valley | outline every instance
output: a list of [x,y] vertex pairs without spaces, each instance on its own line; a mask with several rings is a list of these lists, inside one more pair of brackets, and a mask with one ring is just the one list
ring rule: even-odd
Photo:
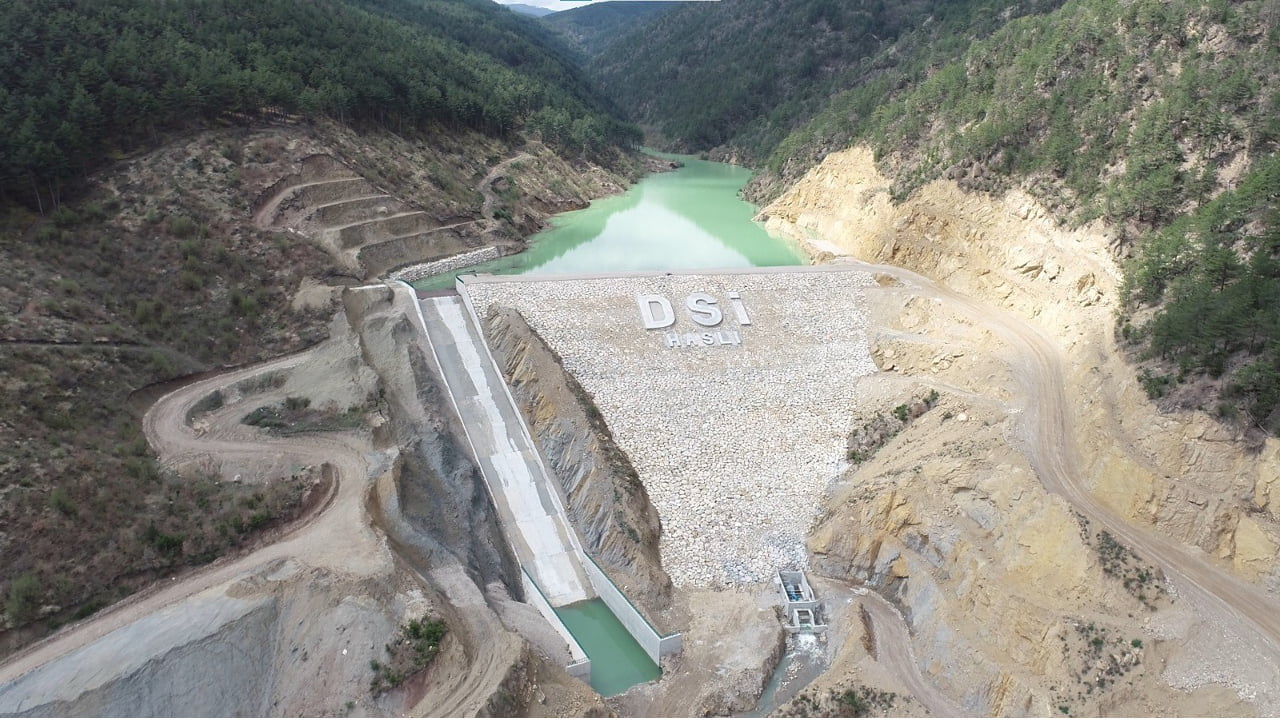
[[[2,179],[0,361],[0,497],[0,715],[624,716],[1268,716],[1280,713],[1280,459],[1271,388],[1277,255],[1273,40],[1280,31],[1274,3],[914,2],[899,4],[759,0],[625,9],[611,2],[551,13],[472,0],[336,0],[331,21],[275,0],[224,18],[201,0],[183,18],[134,0],[133,13],[84,9],[52,14],[30,37],[124,28],[126,48],[179,48],[208,69],[193,74],[176,53],[156,58],[154,72],[202,103],[185,118],[165,110],[143,129],[113,97],[177,97],[125,72],[112,43],[87,42],[69,76],[75,92],[48,91],[43,40],[32,42],[0,113],[24,128],[49,102],[75,108],[79,140],[31,128],[0,143],[21,174]],[[292,64],[322,48],[343,48],[363,74]],[[307,40],[293,49],[252,20],[285,17]],[[39,1],[23,0],[0,18],[35,23]],[[148,32],[185,27],[183,43]]]

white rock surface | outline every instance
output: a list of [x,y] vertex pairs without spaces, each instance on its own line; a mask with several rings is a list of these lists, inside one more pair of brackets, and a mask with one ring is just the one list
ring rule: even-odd
[[[716,275],[671,275],[607,279],[470,283],[469,291],[482,318],[491,304],[516,308],[563,359],[565,367],[592,394],[621,448],[629,454],[663,522],[662,557],[675,585],[710,587],[765,581],[780,567],[803,568],[807,563],[804,540],[819,511],[827,486],[840,470],[861,380],[876,371],[868,347],[864,288],[874,283],[867,273],[847,270]],[[714,331],[738,330],[742,344],[668,348],[663,334],[704,332],[685,311],[686,297],[695,291],[714,295],[726,318]],[[644,293],[664,296],[672,303],[677,319],[670,329],[644,330],[636,297]],[[730,292],[739,293],[752,323],[740,326],[727,303]]]

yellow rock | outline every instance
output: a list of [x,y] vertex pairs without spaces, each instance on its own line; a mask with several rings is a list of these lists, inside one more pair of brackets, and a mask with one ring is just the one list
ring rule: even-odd
[[1073,515],[1059,501],[1045,504],[1042,511],[1031,517],[1018,529],[1015,542],[1010,544],[1008,558],[1010,578],[1015,581],[1010,585],[1018,587],[1034,587],[1043,597],[1067,600],[1081,592],[1081,586],[1087,579],[1091,554],[1081,540],[1079,526]]
[[1241,515],[1234,534],[1234,550],[1233,565],[1241,574],[1257,576],[1269,573],[1275,564],[1277,552],[1280,547],[1259,524],[1254,518],[1248,515]]
[[1280,443],[1273,439],[1268,439],[1258,462],[1258,475],[1254,491],[1254,503],[1259,509],[1268,510],[1274,513],[1280,510],[1280,467]]
[[1130,457],[1116,453],[1109,453],[1102,464],[1092,492],[1096,497],[1123,517],[1132,519],[1142,517],[1146,514],[1145,508],[1151,501],[1155,493],[1156,477],[1149,471],[1135,463]]

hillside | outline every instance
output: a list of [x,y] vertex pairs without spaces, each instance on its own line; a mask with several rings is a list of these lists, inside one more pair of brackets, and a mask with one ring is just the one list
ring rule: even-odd
[[935,0],[835,2],[824,0],[738,0],[734,2],[684,4],[614,41],[593,59],[590,72],[634,120],[655,128],[673,147],[693,152],[728,146],[721,154],[755,162],[765,158],[784,137],[827,103],[832,94],[877,79],[914,49],[942,59],[961,53],[973,37],[987,35],[1012,17],[1057,7],[1058,0],[1013,3],[999,0]]
[[550,141],[575,150],[599,151],[634,137],[634,131],[616,120],[550,33],[492,3],[467,0],[323,0],[314,3],[193,0],[179,5],[141,1],[68,5],[47,0],[19,0],[0,8],[0,31],[21,41],[0,47],[0,61],[8,70],[0,99],[0,123],[15,130],[0,137],[0,157],[7,158],[0,192],[40,210],[57,204],[65,188],[108,159],[137,148],[154,145],[158,135],[225,119],[324,115],[359,125],[411,132],[442,126],[504,136],[525,127],[537,127]]
[[1080,225],[1098,217],[1118,228],[1120,255],[1128,257],[1125,312],[1118,329],[1134,353],[1144,386],[1167,407],[1202,407],[1249,426],[1279,432],[1280,324],[1272,299],[1277,291],[1277,150],[1280,145],[1280,14],[1272,3],[1135,2],[1128,5],[1082,0],[1067,3],[1055,13],[1015,20],[950,63],[930,66],[908,61],[886,78],[835,96],[815,119],[780,143],[752,191],[766,198],[833,149],[861,143],[871,146],[900,200],[934,178],[953,178],[969,189],[995,191],[1021,186],[1050,206],[1061,220]]
[[537,6],[519,3],[505,4],[508,9],[519,14],[534,17],[543,17],[551,14],[557,11]]
[[624,35],[641,27],[659,15],[679,5],[675,2],[665,2],[656,0],[643,2],[607,2],[575,7],[546,16],[541,20],[544,24],[557,32],[573,47],[582,53],[590,60],[594,59],[611,44]]
[[[552,214],[625,187],[640,171],[636,160],[613,145],[633,132],[611,115],[548,32],[489,3],[464,0],[319,2],[61,3],[23,0],[0,8],[0,28],[23,42],[0,47],[7,68],[0,111],[18,132],[0,136],[0,157],[10,158],[0,195],[0,459],[0,654],[6,654],[69,621],[78,620],[156,580],[253,545],[312,509],[327,493],[320,467],[297,467],[271,485],[221,482],[210,468],[161,468],[141,432],[141,411],[191,375],[252,363],[307,348],[329,336],[339,289],[398,266],[484,246],[513,251]],[[283,420],[269,412],[248,419],[256,425],[303,433],[364,426],[378,399],[373,395],[310,407],[299,399]]]

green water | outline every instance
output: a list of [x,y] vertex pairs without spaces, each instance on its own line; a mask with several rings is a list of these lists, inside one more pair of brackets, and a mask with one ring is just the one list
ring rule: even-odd
[[[662,158],[680,160],[685,166],[675,171],[650,175],[622,194],[593,202],[588,208],[557,215],[551,219],[552,228],[530,238],[529,250],[468,269],[464,273],[529,274],[593,273],[607,272],[792,265],[806,264],[806,257],[785,240],[773,237],[751,219],[758,209],[737,196],[751,176],[751,171],[737,166],[700,160],[695,157],[653,153]],[[414,284],[425,289],[451,286],[454,272],[442,278],[431,278]]]
[[557,614],[591,660],[591,687],[605,697],[620,694],[634,685],[657,679],[661,671],[600,599],[593,599],[554,609]]

